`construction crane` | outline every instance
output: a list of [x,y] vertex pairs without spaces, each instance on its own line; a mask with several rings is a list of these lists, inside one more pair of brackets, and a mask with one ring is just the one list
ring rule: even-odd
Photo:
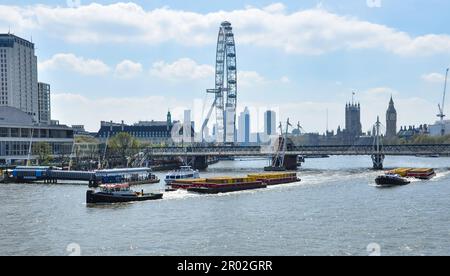
[[444,84],[444,88],[442,104],[438,104],[439,112],[440,113],[436,116],[440,118],[441,126],[441,135],[444,136],[445,134],[445,128],[444,119],[446,115],[444,114],[444,110],[446,94],[447,80],[448,76],[449,68],[446,69],[446,74]]

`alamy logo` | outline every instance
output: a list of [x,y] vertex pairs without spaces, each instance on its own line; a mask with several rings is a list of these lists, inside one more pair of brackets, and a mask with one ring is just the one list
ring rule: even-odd
[[370,8],[381,8],[382,4],[382,1],[380,0],[367,0],[366,3],[367,1],[367,6]]
[[77,8],[81,6],[81,0],[67,0],[66,2],[68,7],[71,8]]

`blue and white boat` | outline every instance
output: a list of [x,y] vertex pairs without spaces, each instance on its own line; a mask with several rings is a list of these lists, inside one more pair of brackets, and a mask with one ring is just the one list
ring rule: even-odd
[[154,174],[153,174],[151,169],[146,167],[141,168],[131,168],[115,169],[99,170],[95,171],[96,177],[100,179],[102,184],[123,184],[125,183],[131,185],[154,184],[160,182],[159,178]]
[[174,181],[180,180],[193,179],[199,179],[200,175],[198,170],[194,170],[189,166],[181,166],[179,170],[175,170],[168,173],[165,178],[165,182],[167,185],[171,185]]

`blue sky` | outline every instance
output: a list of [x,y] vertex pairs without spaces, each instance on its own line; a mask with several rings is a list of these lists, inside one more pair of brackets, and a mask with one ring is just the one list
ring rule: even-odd
[[[39,79],[52,85],[53,117],[69,124],[85,124],[89,130],[97,130],[100,120],[124,120],[129,123],[140,120],[163,119],[169,108],[180,119],[184,107],[199,111],[205,99],[209,105],[212,98],[205,98],[205,89],[214,87],[215,42],[220,21],[229,20],[233,24],[237,47],[239,78],[239,111],[247,105],[253,110],[252,130],[261,129],[262,112],[267,108],[277,109],[282,120],[288,117],[301,123],[307,131],[324,132],[326,124],[326,110],[329,110],[329,125],[333,130],[344,123],[344,105],[351,97],[352,90],[356,91],[356,99],[361,102],[363,128],[368,131],[378,114],[383,121],[390,95],[394,97],[401,125],[415,125],[434,122],[443,87],[442,75],[450,64],[450,36],[448,32],[450,3],[444,0],[420,1],[380,0],[380,7],[369,7],[367,0],[333,1],[138,1],[123,3],[113,1],[80,1],[81,6],[68,5],[67,1],[18,1],[2,0],[0,4],[0,32],[7,32],[9,27],[16,34],[25,38],[32,38],[36,45],[39,64]],[[202,120],[199,112],[195,120]]]

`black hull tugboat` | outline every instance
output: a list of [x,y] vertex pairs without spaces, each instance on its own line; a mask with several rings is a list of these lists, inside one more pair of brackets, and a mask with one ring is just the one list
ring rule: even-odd
[[401,177],[398,175],[386,174],[388,175],[384,175],[378,176],[375,180],[376,184],[380,187],[387,187],[398,186],[402,186],[410,184],[410,181]]
[[100,185],[100,191],[88,190],[86,194],[86,204],[97,204],[120,203],[133,202],[153,200],[158,200],[163,198],[163,194],[159,194],[139,192],[135,192],[131,190],[129,184],[121,184],[117,185]]

